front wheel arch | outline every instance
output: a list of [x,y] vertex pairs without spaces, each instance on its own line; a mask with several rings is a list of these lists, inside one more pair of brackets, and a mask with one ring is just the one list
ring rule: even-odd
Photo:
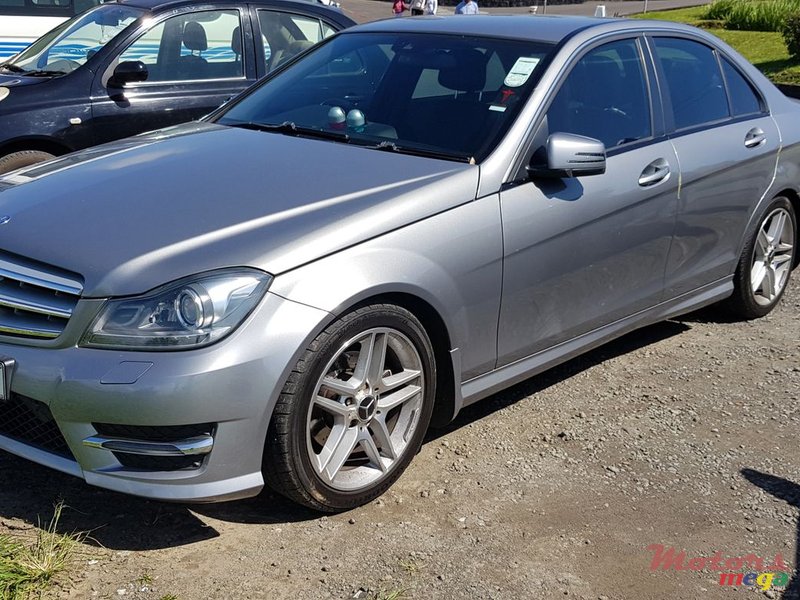
[[397,305],[411,312],[420,322],[431,340],[437,364],[437,392],[430,425],[435,428],[444,427],[454,419],[458,407],[456,390],[460,388],[460,374],[455,373],[450,352],[452,348],[451,337],[444,320],[436,309],[429,303],[423,299],[408,293],[397,292],[377,295],[363,300],[343,312],[350,312],[362,306],[385,303]]

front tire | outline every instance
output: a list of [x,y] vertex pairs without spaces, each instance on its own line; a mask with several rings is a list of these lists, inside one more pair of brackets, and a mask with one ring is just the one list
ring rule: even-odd
[[274,410],[267,437],[264,456],[264,473],[268,484],[276,491],[299,503],[320,511],[333,512],[351,509],[368,502],[382,494],[398,479],[420,447],[431,417],[435,397],[436,367],[432,345],[422,325],[409,311],[394,305],[378,304],[357,309],[334,322],[315,339],[298,362],[285,385]]
[[791,202],[786,198],[778,197],[768,206],[759,219],[757,228],[745,246],[734,277],[734,293],[727,303],[727,307],[735,316],[745,319],[753,319],[765,316],[777,305],[786,289],[796,257],[797,228],[797,219]]
[[0,174],[7,173],[20,168],[48,160],[54,158],[54,155],[46,152],[34,150],[24,150],[11,153],[4,156],[0,157]]

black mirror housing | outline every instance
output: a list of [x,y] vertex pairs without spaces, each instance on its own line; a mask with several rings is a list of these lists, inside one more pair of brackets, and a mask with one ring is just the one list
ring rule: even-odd
[[118,64],[108,82],[108,86],[121,87],[128,83],[139,82],[146,81],[149,75],[147,67],[142,61],[124,61]]

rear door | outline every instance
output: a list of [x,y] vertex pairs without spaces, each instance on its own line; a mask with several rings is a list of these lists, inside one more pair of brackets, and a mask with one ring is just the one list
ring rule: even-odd
[[[248,13],[236,6],[226,5],[210,8],[204,5],[205,9],[186,11],[158,20],[121,46],[118,53],[97,73],[92,89],[92,109],[97,143],[103,142],[200,118],[213,110],[255,81],[256,71],[252,52],[252,38]],[[119,88],[107,83],[116,65],[124,61],[141,61],[148,69],[148,80]]]
[[289,11],[285,9],[256,7],[255,11],[256,15],[256,39],[261,41],[256,46],[257,68],[259,77],[263,76],[320,41],[336,33],[341,27],[312,12]]
[[680,199],[673,246],[670,253],[666,273],[666,296],[672,298],[720,280],[732,273],[738,260],[745,226],[755,205],[769,187],[774,175],[780,142],[776,125],[768,112],[768,107],[752,82],[721,52],[701,41],[685,37],[654,36],[649,39],[664,92],[667,126],[680,163],[681,177]]

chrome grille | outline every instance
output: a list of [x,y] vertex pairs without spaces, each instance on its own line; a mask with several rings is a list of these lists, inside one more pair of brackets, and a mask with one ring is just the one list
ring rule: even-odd
[[56,272],[22,259],[11,259],[0,255],[0,334],[43,339],[50,339],[58,337],[64,329],[82,292],[82,284],[77,278]]

